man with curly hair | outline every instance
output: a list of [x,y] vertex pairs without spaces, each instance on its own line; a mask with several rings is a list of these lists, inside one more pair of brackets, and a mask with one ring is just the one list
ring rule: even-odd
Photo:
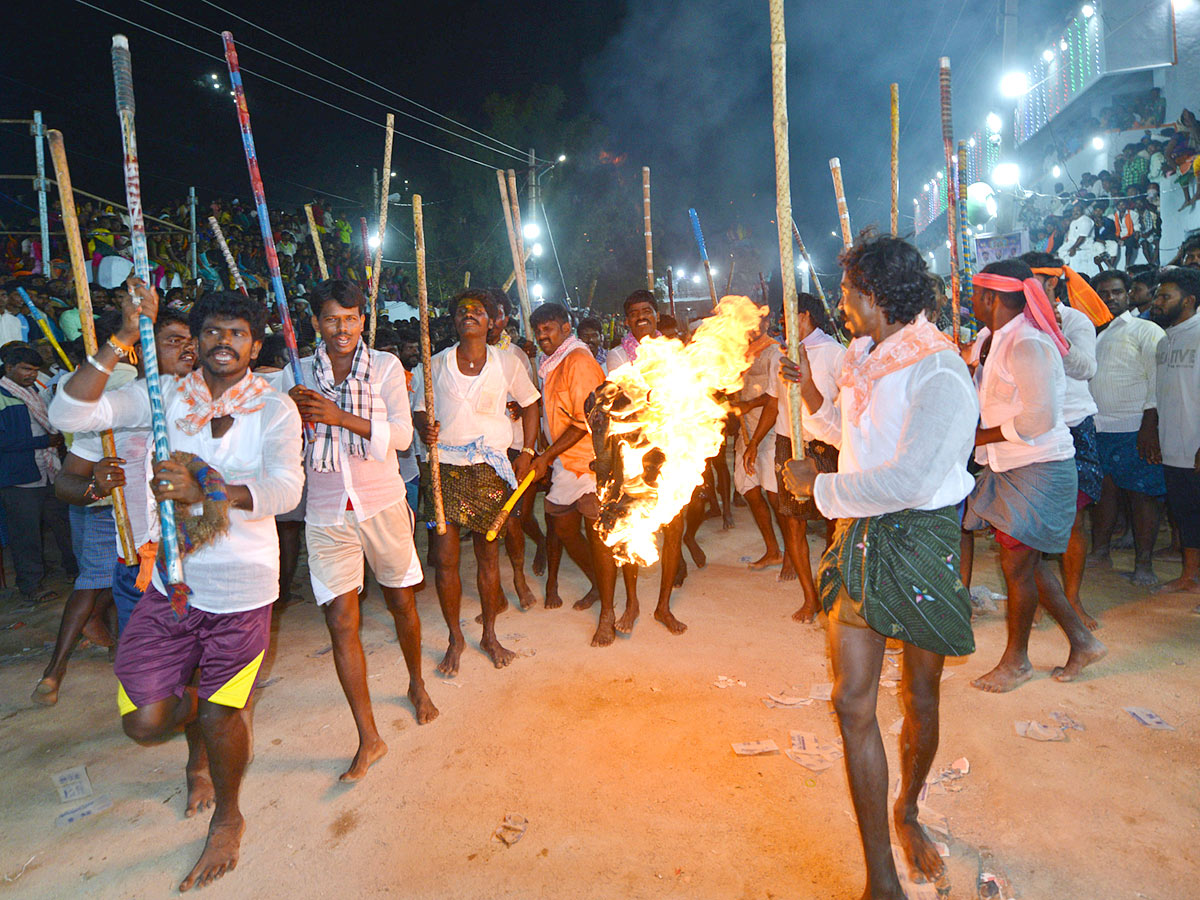
[[[163,412],[171,448],[196,455],[224,478],[229,528],[187,555],[184,570],[190,594],[185,605],[169,597],[161,569],[136,606],[120,642],[114,666],[119,684],[117,700],[125,733],[140,744],[160,743],[183,729],[188,738],[188,811],[214,806],[205,849],[179,890],[208,885],[236,867],[245,824],[237,800],[252,744],[244,713],[270,641],[271,607],[278,593],[279,551],[274,516],[294,508],[302,495],[301,422],[294,402],[249,371],[262,346],[266,310],[239,293],[206,294],[189,312],[189,327],[196,340],[199,367],[184,377],[162,376]],[[121,328],[64,383],[50,407],[51,422],[70,432],[150,426],[152,417],[149,395],[140,381],[106,394],[103,390],[118,361],[128,360],[139,340],[139,316],[156,319],[158,293],[131,277],[130,292],[123,295]],[[196,476],[185,463],[174,459],[155,464],[150,486],[156,502],[174,502],[178,511],[209,500]]]
[[901,692],[904,720],[900,743],[902,784],[892,811],[897,837],[912,874],[934,881],[944,876],[944,863],[918,819],[918,799],[938,746],[940,680],[945,657],[973,653],[969,597],[958,576],[958,505],[972,489],[966,466],[979,416],[976,396],[966,366],[949,340],[925,317],[934,300],[926,264],[917,248],[891,235],[864,234],[844,253],[841,308],[853,340],[846,351],[837,399],[823,397],[804,349],[798,366],[784,359],[780,376],[800,385],[813,436],[840,449],[837,472],[821,472],[811,457],[789,461],[783,469],[784,486],[798,497],[812,497],[822,515],[838,519],[834,539],[820,566],[820,595],[828,616],[834,680],[833,700],[844,744],[845,763],[866,859],[868,897],[874,900],[900,900],[904,897],[892,856],[887,813],[888,767],[876,715],[878,685],[887,638],[903,642]]

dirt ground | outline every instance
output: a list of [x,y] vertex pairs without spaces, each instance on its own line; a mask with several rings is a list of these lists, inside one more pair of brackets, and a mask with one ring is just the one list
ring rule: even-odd
[[[783,755],[736,757],[730,742],[771,739],[784,749],[794,728],[832,739],[837,731],[828,701],[794,709],[765,708],[766,694],[830,681],[823,628],[790,621],[800,601],[797,583],[778,583],[776,569],[749,573],[742,558],[762,552],[748,512],[740,507],[730,533],[710,519],[699,534],[710,562],[677,592],[673,608],[690,629],[675,638],[644,613],[633,635],[604,650],[588,646],[596,617],[568,605],[584,591],[582,577],[565,562],[564,609],[506,612],[498,627],[504,643],[525,655],[497,672],[478,650],[474,623],[459,678],[447,683],[432,672],[445,647],[445,631],[432,587],[419,595],[428,688],[442,715],[418,728],[407,700],[404,666],[376,587],[365,604],[363,631],[377,720],[391,751],[357,787],[336,782],[355,747],[354,726],[334,674],[328,635],[307,591],[280,615],[256,713],[256,754],[241,795],[248,826],[237,871],[202,892],[206,897],[607,898],[859,898],[863,883],[862,857],[842,767],[815,774]],[[1048,620],[1032,636],[1035,679],[1010,695],[986,695],[968,683],[996,663],[1005,641],[1001,614],[976,618],[977,654],[947,665],[936,772],[963,756],[971,771],[945,791],[933,787],[926,803],[949,824],[951,898],[973,898],[980,868],[999,868],[1029,900],[1178,900],[1195,897],[1200,858],[1199,617],[1191,613],[1196,598],[1147,595],[1110,570],[1088,572],[1084,599],[1100,617],[1109,655],[1075,684],[1056,684],[1047,673],[1066,659],[1067,641]],[[182,738],[147,750],[120,733],[110,664],[104,651],[77,651],[55,709],[33,708],[28,697],[47,658],[62,602],[33,612],[5,609],[0,628],[0,895],[27,898],[153,898],[171,895],[202,849],[206,822],[184,818]],[[55,824],[72,803],[60,803],[50,775],[85,764],[94,792],[112,807],[71,824]],[[1050,721],[1056,711],[1082,724],[1065,742],[1039,743],[1015,734],[1014,720]],[[885,732],[899,714],[895,691],[880,690],[879,716],[894,778],[897,739]],[[975,583],[1001,589],[992,546],[980,539]],[[523,840],[508,848],[491,837],[508,812],[529,821]],[[1176,730],[1152,730],[1133,720],[1124,706],[1150,707]],[[652,609],[659,576],[656,569],[641,578],[642,610]],[[1179,563],[1158,563],[1159,575],[1175,577]],[[475,584],[467,548],[463,585]],[[479,608],[469,587],[464,619]],[[1116,570],[1132,567],[1126,551],[1116,555]],[[719,674],[746,684],[715,687]]]

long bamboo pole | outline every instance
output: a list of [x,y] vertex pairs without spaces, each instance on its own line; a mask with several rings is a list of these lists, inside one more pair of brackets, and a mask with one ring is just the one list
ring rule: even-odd
[[718,299],[704,238],[697,212],[693,207],[688,210],[694,236],[698,246],[706,276],[712,305],[714,313],[718,304]]
[[[413,194],[413,209],[419,312],[423,383],[426,416],[430,422],[436,421],[433,376],[431,367],[432,351],[430,331],[422,203],[420,195]],[[431,478],[431,489],[434,507],[436,532],[440,535],[446,534],[446,527],[441,484],[437,442],[433,441],[427,447]]]
[[[777,197],[776,210],[777,232],[779,245],[788,359],[798,364],[800,355],[798,307],[793,256],[792,234],[789,225],[792,219],[786,81],[786,41],[783,0],[769,0],[771,43],[771,59],[776,188]],[[805,459],[799,384],[788,383],[788,404],[793,458]]]
[[899,155],[899,87],[898,83],[892,83],[890,87],[891,111],[890,115],[891,133],[891,232],[894,236],[898,236],[899,228],[899,176],[898,171]]
[[843,183],[840,159],[835,157],[829,160],[829,164],[833,182],[844,248],[849,250],[853,244],[853,237]]
[[368,289],[372,278],[372,272],[371,253],[369,245],[369,239],[368,226],[366,217],[360,217],[360,233],[363,255],[363,262],[365,278]]
[[954,153],[952,127],[951,86],[951,73],[949,57],[941,57],[939,61],[940,111],[945,163],[945,176],[947,195],[947,224],[950,247],[950,258],[952,301],[952,324],[956,346],[960,344],[960,294],[957,209],[958,205],[952,161]]
[[506,293],[515,279],[517,286],[519,302],[523,318],[527,316],[528,300],[521,277],[523,269],[521,252],[519,248],[513,217],[513,206],[510,202],[508,184],[503,170],[496,170],[504,217],[513,265],[512,275],[503,288]]
[[[62,132],[52,129],[46,133],[57,184],[84,345],[87,353],[94,356],[98,347],[83,247]],[[122,553],[121,557],[127,566],[138,565],[137,546],[133,535],[123,488],[118,486],[111,493],[114,516]],[[112,429],[100,432],[102,450],[106,458],[117,458],[117,453]]]
[[958,188],[958,207],[959,231],[961,240],[960,261],[960,302],[970,301],[973,295],[972,270],[972,255],[970,241],[970,225],[967,218],[967,145],[960,140],[957,145],[956,175]]
[[226,263],[235,286],[244,295],[248,296],[248,290],[235,260],[229,248],[225,237],[216,217],[210,216],[208,220],[209,225],[213,232]]
[[[135,275],[149,287],[150,276],[140,189],[140,176],[134,119],[135,109],[130,52],[127,38],[123,35],[114,35],[112,43],[112,61],[117,109],[121,127],[124,155],[124,181],[130,221],[131,244]],[[150,406],[155,459],[162,463],[170,458],[170,450],[152,319],[142,314],[139,318],[140,345]],[[184,573],[174,512],[174,503],[168,499],[158,504],[162,548],[166,565],[168,585],[184,586]],[[177,616],[183,614],[172,599]]]
[[736,266],[734,254],[730,253],[729,271],[724,292],[724,295],[730,295],[732,288],[732,283]]
[[377,302],[381,277],[383,258],[383,248],[388,216],[388,202],[391,180],[391,163],[394,129],[394,114],[388,113],[386,117],[383,173],[381,181],[380,206],[378,221],[378,242],[375,255],[374,270],[371,277],[369,298],[370,308],[369,343],[372,348],[375,346],[378,316]]
[[654,292],[653,252],[652,245],[650,183],[650,170],[648,166],[643,166],[642,171],[643,206],[645,254],[647,290]]
[[235,95],[238,117],[253,195],[255,201],[268,271],[272,285],[280,318],[294,381],[298,385],[303,384],[296,338],[286,298],[265,197],[265,193],[253,140],[250,120],[235,47],[231,33],[227,31],[222,33],[226,59]]
[[311,204],[305,204],[304,207],[310,230],[310,236],[313,244],[320,277],[322,281],[328,280],[328,272],[321,242],[321,237],[317,227],[313,213]]
[[667,266],[667,288],[670,314],[674,319],[676,316],[673,277],[673,267]]
[[527,273],[525,261],[528,257],[525,247],[519,197],[516,184],[515,170],[509,169],[507,173],[508,193],[515,236],[518,251],[516,268],[521,296],[523,334],[528,338],[532,339],[532,331],[530,322],[531,304]]

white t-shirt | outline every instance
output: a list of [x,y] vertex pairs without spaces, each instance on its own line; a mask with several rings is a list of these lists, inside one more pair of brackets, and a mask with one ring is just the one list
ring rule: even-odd
[[1200,353],[1200,315],[1193,315],[1190,319],[1167,329],[1164,338],[1158,343],[1157,360],[1157,401],[1160,443],[1164,465],[1192,470],[1200,443],[1200,363],[1197,358]]
[[[431,364],[436,419],[439,423],[439,461],[446,464],[470,465],[467,453],[448,448],[467,445],[481,438],[486,446],[501,456],[505,455],[512,441],[512,424],[505,406],[510,398],[523,407],[532,405],[541,395],[530,379],[527,367],[521,366],[514,355],[491,346],[487,347],[487,358],[479,374],[470,377],[459,370],[456,344],[433,356]],[[414,380],[415,412],[425,411],[422,371]]]

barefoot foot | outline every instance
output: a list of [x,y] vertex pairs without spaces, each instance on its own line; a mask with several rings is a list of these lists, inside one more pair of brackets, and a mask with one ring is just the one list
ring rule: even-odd
[[349,768],[339,777],[339,781],[345,783],[353,783],[362,779],[366,775],[368,768],[388,753],[388,747],[382,740],[377,737],[372,741],[368,743],[361,743],[357,752]]
[[443,659],[436,668],[437,672],[446,677],[453,677],[457,675],[461,656],[464,644],[460,641],[456,641],[452,640]]
[[547,565],[547,556],[545,542],[538,545],[532,565],[532,571],[535,576],[541,576],[545,574]]
[[[501,590],[501,602],[496,611],[497,617],[507,611],[511,607],[505,593]],[[473,619],[476,624],[483,624],[483,616],[482,612]]]
[[599,621],[598,626],[591,642],[591,646],[596,647],[605,647],[611,645],[615,639],[615,626],[612,614],[606,615],[602,614]]
[[206,811],[213,807],[215,800],[214,789],[207,766],[205,763],[202,768],[193,769],[189,768],[185,770],[187,790],[187,798],[185,812],[185,817],[193,817],[198,813]]
[[758,559],[748,564],[747,568],[751,570],[758,570],[783,564],[784,559],[783,554],[778,551],[773,552],[767,551]]
[[808,624],[815,621],[818,609],[815,603],[811,604],[806,601],[797,611],[792,614],[792,619],[797,622],[804,624]]
[[552,588],[547,585],[546,596],[543,605],[545,609],[557,609],[562,607],[563,603],[562,599],[558,592],[557,587]]
[[985,675],[971,682],[972,686],[984,691],[994,693],[1004,693],[1015,689],[1032,677],[1032,665],[1027,661],[1021,665],[1014,667],[1002,663]]
[[513,583],[518,597],[518,603],[522,611],[526,611],[536,605],[536,598],[529,587],[527,583],[523,581]]
[[625,611],[615,624],[616,631],[622,634],[631,634],[640,612],[639,607],[635,604],[631,605],[627,604]]
[[1186,577],[1182,576],[1172,581],[1164,584],[1154,589],[1154,593],[1168,594],[1175,593],[1200,593],[1200,580],[1194,577]]
[[688,627],[677,619],[668,608],[667,610],[655,609],[654,618],[666,627],[670,633],[678,635],[684,633]]
[[213,820],[210,824],[205,847],[198,861],[179,887],[180,892],[188,891],[192,886],[207,886],[236,868],[239,857],[240,842],[244,831],[244,819],[238,814],[236,818],[220,822]]
[[936,882],[945,872],[945,865],[938,851],[914,813],[910,818],[898,814],[894,816],[897,841],[909,865],[910,875],[914,881]]
[[707,563],[706,555],[697,542],[693,539],[686,542],[690,554],[697,568],[703,569]]
[[579,600],[574,603],[572,608],[580,611],[589,609],[599,600],[599,593],[594,586]]
[[730,530],[734,528],[734,520],[731,509],[726,509],[722,516],[722,530]]
[[1133,572],[1124,575],[1133,585],[1147,587],[1153,587],[1159,584],[1159,580],[1153,571],[1152,566],[1151,565],[1135,565]]
[[481,641],[480,647],[488,656],[492,661],[496,668],[503,668],[510,664],[516,657],[516,653],[503,647],[495,637],[488,639],[486,638]]
[[1067,662],[1064,666],[1053,669],[1051,675],[1054,680],[1061,682],[1072,682],[1086,666],[1104,657],[1107,653],[1106,645],[1092,637],[1088,642],[1078,647],[1073,647],[1071,651]]
[[59,688],[59,684],[58,680],[52,677],[43,677],[38,683],[31,695],[31,699],[37,704],[45,706],[51,706],[56,704],[58,698]]
[[439,716],[439,711],[433,703],[423,684],[416,684],[410,683],[407,696],[414,709],[416,719],[419,725],[427,724]]

